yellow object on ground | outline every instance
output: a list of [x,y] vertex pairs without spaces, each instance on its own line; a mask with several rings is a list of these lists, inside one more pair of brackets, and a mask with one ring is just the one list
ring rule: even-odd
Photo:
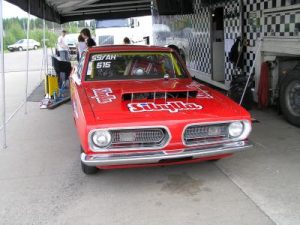
[[49,96],[53,96],[54,92],[55,92],[57,95],[59,90],[58,81],[58,77],[56,76],[50,75],[46,75],[45,82],[45,92],[46,96],[48,94]]

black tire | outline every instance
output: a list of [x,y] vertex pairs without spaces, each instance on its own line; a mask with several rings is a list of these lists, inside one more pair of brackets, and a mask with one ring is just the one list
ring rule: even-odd
[[[231,84],[229,92],[229,97],[237,103],[239,104],[247,81],[247,77],[245,76],[234,76],[232,81]],[[253,107],[253,97],[251,89],[253,85],[252,77],[251,79],[246,90],[242,104],[243,107],[247,110],[251,110]]]
[[219,159],[214,159],[208,161],[210,162],[216,162],[220,160],[220,157]]
[[38,46],[35,45],[33,49],[36,50],[38,49]]
[[[91,175],[95,174],[100,170],[96,167],[93,167],[85,165],[81,160],[81,166],[83,173],[88,174],[86,175]],[[81,153],[84,152],[82,147],[80,147]]]
[[21,47],[18,48],[19,51],[23,51],[23,48]]
[[280,107],[283,114],[287,121],[288,121],[292,124],[300,127],[300,71],[294,71],[289,74],[286,77],[283,81],[280,87]]
[[86,165],[82,162],[81,161],[81,166],[83,173],[87,174],[88,175],[92,175],[97,173],[98,172],[98,168],[96,167],[91,167]]

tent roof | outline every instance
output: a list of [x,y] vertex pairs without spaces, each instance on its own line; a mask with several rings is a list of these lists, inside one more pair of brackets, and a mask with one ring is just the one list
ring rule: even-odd
[[33,15],[51,21],[59,23],[63,23],[71,21],[83,20],[88,19],[104,19],[125,18],[137,16],[151,15],[152,0],[93,0],[71,0],[73,1],[65,0],[6,0],[9,2],[21,8],[25,11],[29,12]]
[[31,14],[40,18],[44,18],[49,21],[60,23],[89,19],[109,19],[126,18],[140,16],[151,15],[153,5],[157,6],[159,15],[189,14],[193,12],[193,0],[116,0],[42,0],[6,0],[9,2],[20,7]]

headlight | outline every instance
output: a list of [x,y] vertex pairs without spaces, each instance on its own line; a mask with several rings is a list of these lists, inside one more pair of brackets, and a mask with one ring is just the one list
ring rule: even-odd
[[232,138],[236,138],[242,135],[242,134],[244,130],[244,126],[242,122],[233,122],[228,126],[228,130],[229,134]]
[[111,136],[110,132],[103,130],[99,131],[96,131],[92,134],[91,139],[92,137],[92,141],[95,146],[99,148],[103,148],[108,146],[109,144],[110,146],[111,140]]

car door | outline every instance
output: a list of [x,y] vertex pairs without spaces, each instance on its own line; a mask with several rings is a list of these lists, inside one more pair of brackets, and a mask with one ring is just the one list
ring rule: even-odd
[[82,74],[84,66],[86,55],[86,53],[84,52],[76,69],[74,69],[71,76],[70,77],[70,92],[72,104],[73,108],[74,118],[78,118],[78,105],[80,104],[78,94],[78,89],[81,88],[81,84]]
[[29,47],[30,49],[34,49],[35,43],[35,41],[31,39],[29,41]]
[[[21,46],[24,50],[28,50],[27,49],[29,43],[28,39],[24,39],[22,43],[22,46]],[[30,47],[29,48],[30,50]]]
[[26,51],[29,43],[29,40],[27,39],[26,38],[23,42],[23,47],[24,45],[23,49],[26,49]]
[[29,41],[28,45],[29,49],[33,49],[33,43],[31,39],[29,39]]
[[24,51],[25,47],[25,43],[24,45],[25,41],[24,39],[19,42],[17,47],[19,48],[20,46]]

